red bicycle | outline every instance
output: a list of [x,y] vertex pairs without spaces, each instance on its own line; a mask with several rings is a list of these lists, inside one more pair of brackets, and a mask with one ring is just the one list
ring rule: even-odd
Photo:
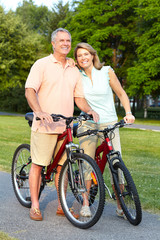
[[[95,161],[91,158],[83,153],[83,150],[79,148],[79,145],[73,143],[72,133],[71,129],[71,125],[72,121],[76,121],[80,122],[83,120],[87,120],[88,118],[84,116],[76,117],[66,117],[62,115],[58,115],[52,114],[53,121],[60,121],[65,119],[66,129],[63,133],[59,135],[58,140],[64,139],[63,143],[60,148],[56,155],[47,168],[43,167],[41,174],[41,185],[40,189],[39,196],[40,197],[43,190],[47,183],[53,181],[53,176],[56,171],[57,165],[62,155],[65,150],[67,154],[67,158],[62,168],[59,179],[59,195],[62,207],[65,215],[71,223],[77,227],[85,229],[90,227],[94,225],[99,219],[102,214],[104,208],[105,200],[105,194],[104,183],[102,175],[100,170]],[[31,200],[29,186],[29,172],[31,165],[32,160],[30,154],[30,146],[27,144],[21,144],[16,150],[13,157],[12,164],[12,169],[11,173],[12,177],[12,181],[15,194],[19,202],[24,206],[30,208],[31,206]],[[81,216],[80,211],[82,207],[83,201],[83,194],[88,194],[88,198],[90,199],[90,209],[92,213],[90,217],[85,217]],[[93,185],[94,185],[94,181],[96,178],[96,189],[95,186],[88,190],[86,186],[86,182],[84,174],[86,165],[89,165],[91,172],[91,176],[93,179]],[[33,113],[27,113],[24,118],[28,121],[30,127],[32,125],[33,117]],[[74,212],[80,216],[77,220],[72,214],[71,208],[74,208]]]
[[[103,141],[101,145],[97,147],[95,155],[95,160],[100,169],[103,175],[107,161],[108,162],[111,174],[113,178],[114,188],[115,186],[116,194],[112,193],[111,195],[111,193],[106,183],[105,182],[105,187],[107,190],[109,194],[110,198],[112,198],[116,201],[116,196],[114,195],[117,195],[118,198],[125,215],[130,223],[134,225],[138,225],[141,221],[142,217],[141,205],[138,193],[135,185],[131,175],[129,171],[125,165],[122,159],[121,155],[119,151],[114,151],[113,149],[111,140],[114,136],[114,129],[122,127],[126,124],[125,123],[123,119],[112,126],[110,126],[102,130],[94,130],[90,129],[82,133],[76,134],[75,135],[79,138],[83,136],[95,135],[99,133],[103,134]],[[120,185],[118,175],[119,168],[123,172],[124,178],[124,187],[123,192],[120,188]]]

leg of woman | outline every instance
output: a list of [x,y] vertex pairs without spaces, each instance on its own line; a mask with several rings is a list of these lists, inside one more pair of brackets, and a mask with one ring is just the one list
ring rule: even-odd
[[[89,204],[88,197],[90,190],[92,182],[91,173],[89,168],[87,167],[89,166],[84,166],[84,173],[85,185],[87,189],[87,192],[82,194],[83,200],[83,204],[82,208],[80,212],[82,216],[91,216],[91,213],[89,208]],[[84,136],[79,139],[80,146],[84,151],[84,153],[88,155],[92,158],[94,159],[95,157],[95,153],[97,145],[98,139],[98,137],[96,136]],[[81,133],[89,129],[95,129],[97,128],[97,124],[88,122],[86,122],[78,129],[78,133]]]

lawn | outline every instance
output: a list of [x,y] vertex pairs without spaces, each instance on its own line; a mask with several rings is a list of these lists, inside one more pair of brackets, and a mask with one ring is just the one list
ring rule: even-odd
[[[122,128],[120,132],[122,148],[122,153],[123,159],[126,165],[130,171],[137,187],[141,201],[143,209],[155,213],[160,213],[160,153],[160,149],[159,145],[160,141],[160,132],[156,132],[148,130],[145,131],[136,129]],[[15,149],[22,143],[29,143],[30,139],[30,128],[27,122],[23,117],[7,116],[0,116],[0,170],[3,171],[10,172],[12,159]],[[160,121],[155,121],[156,124],[160,126]],[[150,124],[154,124],[153,120]],[[149,124],[148,120],[147,124]]]
[[11,237],[7,234],[0,231],[0,239],[3,240],[19,240],[17,238],[13,238]]

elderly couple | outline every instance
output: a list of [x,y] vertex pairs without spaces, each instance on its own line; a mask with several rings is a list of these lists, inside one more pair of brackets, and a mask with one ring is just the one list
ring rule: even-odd
[[[78,43],[75,49],[74,54],[77,66],[74,65],[72,59],[68,59],[67,56],[71,49],[71,35],[66,29],[60,28],[51,33],[51,43],[53,47],[53,54],[38,60],[33,65],[27,79],[25,87],[25,93],[29,106],[34,111],[34,116],[31,134],[31,153],[32,163],[29,176],[29,181],[32,205],[30,211],[30,218],[33,220],[43,220],[40,209],[38,197],[39,193],[41,178],[41,171],[43,166],[49,166],[55,148],[58,148],[57,143],[58,134],[62,133],[66,127],[52,121],[50,114],[54,113],[72,117],[74,109],[74,101],[82,111],[92,115],[94,121],[88,121],[83,124],[80,130],[81,132],[90,125],[97,129],[115,123],[117,120],[112,89],[119,98],[125,110],[126,114],[124,118],[127,123],[133,123],[135,119],[131,112],[129,100],[112,68],[101,63],[97,54],[93,47],[86,43]],[[84,138],[80,139],[80,144],[86,154],[90,155],[94,160],[95,151],[98,138],[95,136],[88,139]],[[80,214],[87,217],[92,215],[91,214],[87,197],[83,202],[83,205]],[[121,151],[119,132],[117,131],[113,142],[113,146],[115,150]],[[59,164],[55,178],[55,184],[58,192],[58,180],[61,167],[66,159],[64,155]],[[58,196],[57,215],[64,216]],[[119,201],[117,201],[117,215],[124,217]],[[77,218],[79,218],[79,214],[71,213]],[[42,121],[36,121],[35,117],[39,117]],[[123,175],[121,177],[122,186],[123,188]]]

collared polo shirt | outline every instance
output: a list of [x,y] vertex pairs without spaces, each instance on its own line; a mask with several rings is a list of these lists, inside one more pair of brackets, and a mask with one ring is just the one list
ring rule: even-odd
[[92,69],[92,83],[90,78],[86,75],[84,71],[81,71],[82,76],[82,80],[84,92],[85,97],[88,103],[92,108],[95,111],[99,114],[99,118],[100,118],[98,123],[106,123],[110,122],[115,121],[117,120],[117,116],[113,97],[113,93],[109,83],[110,80],[109,75],[109,69],[110,69],[114,70],[109,66],[104,66],[99,70],[97,70],[94,66]]
[[[43,112],[46,112],[50,114],[61,114],[68,117],[73,116],[74,108],[74,97],[84,97],[81,76],[77,67],[70,67],[67,61],[65,68],[63,68],[62,64],[55,59],[52,53],[51,55],[38,60],[34,63],[31,69],[26,82],[25,88],[30,88],[34,89],[37,95],[39,103]],[[33,131],[37,131],[43,133],[61,133],[64,131],[65,127],[64,121],[55,122],[51,124],[42,125],[42,121],[36,121],[34,117],[32,128]]]

